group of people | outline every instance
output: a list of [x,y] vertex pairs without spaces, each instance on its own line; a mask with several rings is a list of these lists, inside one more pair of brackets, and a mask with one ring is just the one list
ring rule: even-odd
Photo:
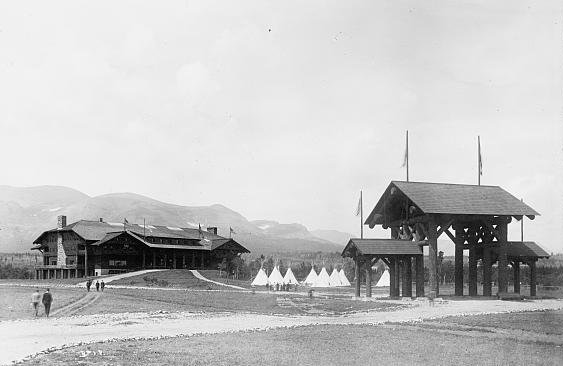
[[40,301],[43,304],[46,317],[50,317],[49,316],[51,305],[53,301],[53,297],[51,293],[48,287],[42,296],[39,292],[39,289],[36,289],[34,293],[32,294],[31,303],[35,313],[35,317],[38,317],[39,305]]
[[[103,280],[101,280],[101,284],[97,279],[95,285],[96,291],[100,291],[100,288],[103,293],[105,286],[105,284]],[[88,280],[86,283],[86,287],[88,292],[90,292],[90,289],[92,285],[92,279],[88,279]]]
[[297,284],[293,285],[289,284],[282,284],[276,283],[275,285],[273,284],[268,284],[270,283],[266,284],[266,289],[270,291],[290,291],[293,286],[293,291],[297,291]]

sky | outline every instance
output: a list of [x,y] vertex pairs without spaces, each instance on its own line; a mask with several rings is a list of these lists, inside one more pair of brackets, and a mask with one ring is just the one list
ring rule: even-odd
[[[563,252],[563,84],[562,7],[559,1],[315,1],[205,1],[33,1],[0,3],[0,183],[17,186],[66,185],[93,196],[113,192],[131,192],[182,205],[223,204],[250,219],[270,219],[286,223],[299,222],[311,229],[335,229],[359,235],[359,219],[354,216],[360,189],[364,192],[366,216],[391,180],[405,180],[405,169],[401,167],[405,146],[405,131],[409,130],[410,180],[477,184],[477,135],[481,136],[483,163],[482,184],[501,186],[540,212],[541,216],[525,222],[525,239],[538,241],[548,251]],[[521,237],[518,223],[509,227],[509,239]],[[366,237],[389,235],[366,227]]]

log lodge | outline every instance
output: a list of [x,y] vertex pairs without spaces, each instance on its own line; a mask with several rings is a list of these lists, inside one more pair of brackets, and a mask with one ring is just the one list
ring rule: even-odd
[[250,253],[247,249],[232,239],[218,236],[216,227],[209,227],[205,230],[155,225],[144,225],[106,222],[101,219],[97,221],[82,220],[66,225],[66,216],[59,216],[57,228],[43,232],[34,242],[33,250],[39,250],[43,255],[43,263],[35,267],[36,279],[69,278],[106,275],[145,269],[160,268],[178,269],[183,268],[197,269],[216,268],[222,261],[229,261],[243,253]]
[[[536,260],[550,256],[538,245],[530,241],[508,241],[508,224],[514,219],[521,221],[526,217],[533,220],[539,213],[500,187],[493,186],[392,181],[389,185],[364,223],[372,228],[379,224],[384,229],[390,229],[390,239],[350,239],[342,253],[342,257],[351,257],[355,261],[356,279],[360,279],[360,269],[364,266],[366,273],[366,296],[371,298],[371,267],[380,258],[390,269],[390,297],[412,297],[412,264],[414,259],[416,297],[425,296],[423,247],[428,245],[429,288],[430,296],[439,296],[437,239],[444,234],[453,241],[455,248],[454,271],[456,296],[464,296],[463,255],[467,250],[469,259],[469,273],[466,282],[469,296],[478,296],[477,270],[482,270],[482,296],[492,296],[492,266],[497,262],[498,278],[498,296],[508,293],[509,276],[513,279],[513,292],[520,294],[520,263],[530,266],[530,296],[536,296]],[[360,297],[360,281],[356,280],[355,296]],[[509,264],[512,269],[512,277],[508,268]]]

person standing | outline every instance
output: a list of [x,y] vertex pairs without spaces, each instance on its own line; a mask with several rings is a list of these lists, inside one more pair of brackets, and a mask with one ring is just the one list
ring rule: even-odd
[[34,293],[32,294],[32,298],[31,302],[35,312],[35,317],[39,316],[38,315],[38,311],[39,303],[41,298],[41,294],[39,293],[39,289],[36,289]]
[[92,280],[90,279],[88,279],[86,283],[87,291],[90,292],[90,289],[92,284]]
[[102,279],[100,286],[102,293],[104,290],[105,284],[103,280]]
[[97,291],[99,291],[100,283],[99,285],[98,279],[95,284],[96,290]]
[[43,295],[42,300],[45,310],[45,314],[48,318],[49,316],[50,310],[53,299],[52,295],[50,292],[49,288],[48,287]]

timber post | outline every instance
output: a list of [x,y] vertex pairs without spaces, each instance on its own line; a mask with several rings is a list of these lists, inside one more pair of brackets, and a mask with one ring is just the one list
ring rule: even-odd
[[483,296],[491,296],[492,294],[491,280],[492,280],[491,276],[492,264],[491,253],[491,249],[488,245],[487,247],[483,248]]
[[395,257],[390,257],[389,260],[389,269],[390,279],[389,296],[391,297],[395,296],[395,264],[394,266]]
[[152,267],[155,268],[156,264],[156,253],[154,249],[153,248],[152,255],[153,259],[152,260]]
[[393,264],[394,268],[394,287],[393,292],[394,292],[393,296],[398,297],[400,297],[400,261],[399,257],[395,256]]
[[504,219],[500,222],[498,226],[499,238],[497,238],[499,243],[498,272],[498,293],[506,293],[508,289],[508,278],[507,274],[508,260],[507,256],[508,246],[507,240],[508,224],[508,220]]
[[520,263],[518,260],[514,260],[513,265],[512,263],[513,269],[513,273],[514,289],[514,293],[520,293]]
[[355,297],[359,298],[360,296],[360,262],[358,254],[356,253],[354,260],[355,264],[355,280],[356,278],[355,285]]
[[464,229],[462,225],[456,224],[454,228],[455,232],[455,251],[454,268],[455,290],[455,296],[463,296],[463,257],[464,235]]
[[[472,235],[469,241],[469,261],[468,265],[469,275],[468,285],[469,289],[469,296],[477,296],[478,293],[477,288],[477,258],[476,247],[477,243],[476,238]],[[471,233],[474,234],[476,233]]]
[[415,260],[416,266],[416,296],[419,297],[424,297],[424,256],[422,255],[418,255]]
[[403,286],[403,297],[412,297],[412,262],[411,257],[406,257],[404,260],[404,266],[405,274]]
[[366,260],[365,263],[366,269],[365,267],[366,275],[366,297],[372,297],[372,275],[371,260]]
[[435,297],[439,295],[439,287],[437,271],[437,225],[433,216],[429,214],[428,229],[428,233],[429,261],[429,281],[430,291],[434,293]]
[[536,296],[536,282],[537,278],[536,267],[536,261],[532,259],[529,263],[530,271],[530,296]]

